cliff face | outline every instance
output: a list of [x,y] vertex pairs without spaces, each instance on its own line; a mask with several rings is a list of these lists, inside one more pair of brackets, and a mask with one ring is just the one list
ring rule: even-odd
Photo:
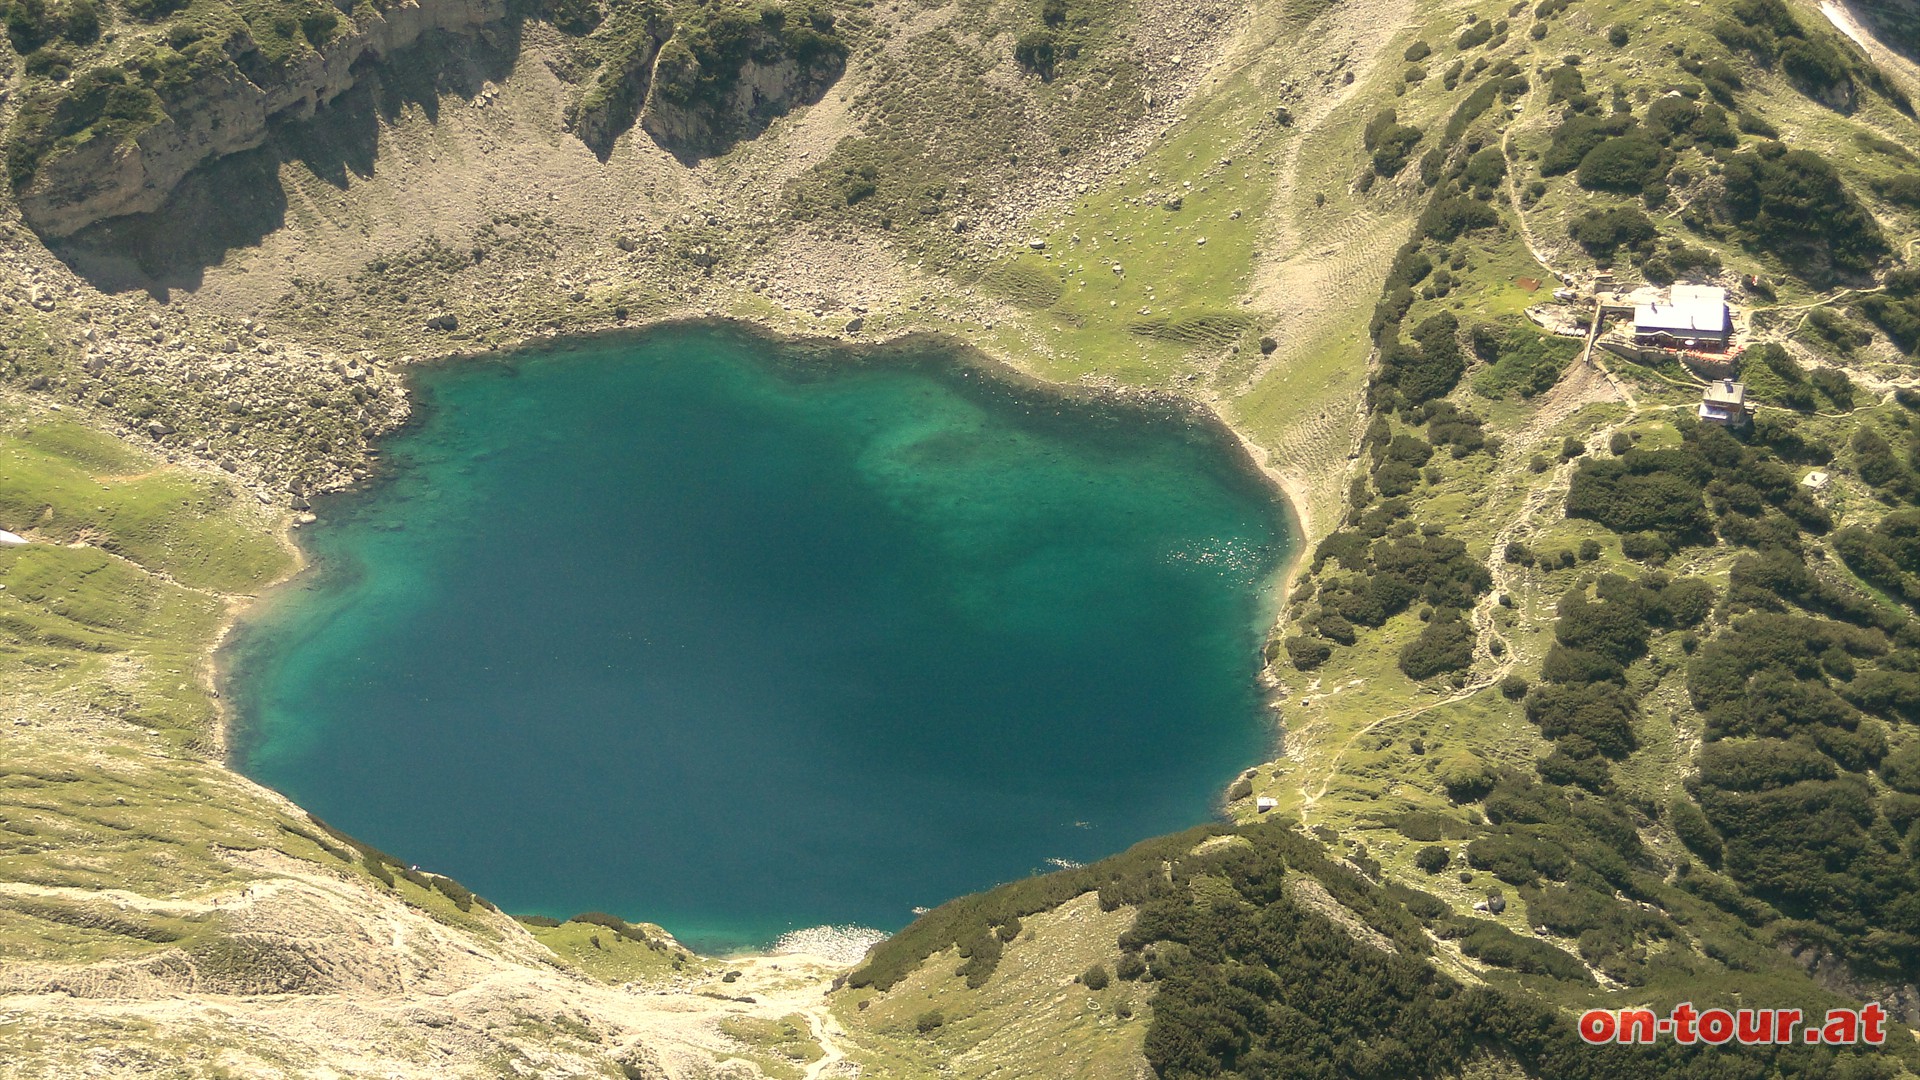
[[815,102],[843,71],[843,49],[819,35],[802,38],[800,47],[770,26],[735,24],[719,35],[703,24],[676,26],[663,17],[649,20],[643,33],[623,32],[623,46],[597,72],[568,111],[567,125],[604,160],[617,139],[637,124],[662,147],[685,161],[722,153],[737,142],[757,136],[770,121],[797,106]]
[[672,30],[658,19],[649,19],[644,32],[632,36],[626,49],[598,72],[586,90],[567,109],[567,127],[604,161],[610,154],[615,141],[633,127],[652,84],[653,70],[662,45]]
[[231,66],[200,76],[163,98],[164,116],[128,140],[100,136],[44,160],[18,199],[27,222],[44,237],[65,237],[102,220],[156,210],[184,177],[205,161],[262,145],[271,119],[303,119],[353,86],[362,60],[377,60],[415,44],[430,30],[464,35],[503,21],[506,16],[505,0],[419,0],[373,15],[326,46],[288,63],[277,80],[260,86]]
[[[746,57],[735,72],[705,72],[697,55],[671,41],[661,49],[639,123],[661,146],[684,158],[719,152],[738,140],[754,137],[772,121],[796,105],[814,103],[841,74],[842,63],[837,55],[815,58],[797,56],[778,36],[758,27],[749,35]],[[703,93],[690,90],[710,81],[716,88]]]
[[1840,0],[1839,9],[1851,15],[1854,21],[1864,25],[1882,44],[1912,60],[1920,61],[1920,0]]

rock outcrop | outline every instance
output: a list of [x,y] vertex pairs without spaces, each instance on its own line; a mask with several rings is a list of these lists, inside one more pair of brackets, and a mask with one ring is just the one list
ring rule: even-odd
[[65,237],[106,219],[157,210],[188,174],[206,161],[262,145],[273,120],[302,120],[353,86],[365,69],[362,61],[377,60],[414,45],[432,31],[467,35],[506,20],[506,0],[414,0],[368,15],[351,30],[288,64],[264,85],[251,80],[234,65],[224,65],[167,94],[162,101],[164,115],[129,138],[100,136],[44,159],[18,198],[27,222],[45,238]]
[[716,45],[710,26],[675,26],[660,17],[649,21],[644,33],[627,33],[625,47],[600,69],[568,111],[567,126],[604,160],[617,139],[637,124],[662,147],[686,161],[725,152],[735,143],[757,136],[771,121],[795,107],[815,102],[844,70],[844,49],[837,39],[810,28],[789,38],[778,25],[729,26],[724,48]]
[[700,58],[676,37],[661,48],[639,120],[641,127],[663,147],[685,159],[720,152],[740,140],[754,137],[773,120],[797,105],[814,103],[844,70],[839,52],[811,55],[796,52],[781,36],[758,26],[748,34],[746,55],[735,71],[704,72]]
[[606,65],[567,111],[567,127],[604,161],[610,155],[614,141],[633,127],[650,90],[654,65],[671,28],[650,19],[646,31],[633,37],[625,53]]

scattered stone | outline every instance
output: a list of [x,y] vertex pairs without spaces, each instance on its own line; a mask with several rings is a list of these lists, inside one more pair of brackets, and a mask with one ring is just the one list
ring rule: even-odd
[[426,325],[428,329],[445,332],[450,332],[457,329],[458,325],[457,317],[450,313],[442,313],[427,320]]

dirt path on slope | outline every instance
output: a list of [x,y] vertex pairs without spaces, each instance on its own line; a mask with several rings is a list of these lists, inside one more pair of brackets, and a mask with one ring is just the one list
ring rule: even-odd
[[[1321,774],[1317,787],[1306,794],[1298,808],[1302,823],[1309,823],[1309,813],[1340,775],[1340,762],[1355,743],[1393,725],[1474,696],[1508,675],[1518,660],[1516,652],[1498,630],[1495,617],[1499,595],[1511,591],[1515,568],[1504,560],[1505,545],[1532,526],[1541,513],[1565,498],[1578,459],[1562,460],[1546,483],[1526,472],[1525,463],[1559,425],[1588,404],[1625,400],[1607,372],[1576,360],[1555,386],[1536,398],[1537,406],[1526,426],[1509,438],[1502,454],[1507,460],[1497,483],[1499,497],[1519,488],[1527,491],[1519,511],[1494,534],[1486,565],[1493,583],[1470,614],[1476,629],[1476,658],[1485,657],[1494,661],[1482,673],[1446,697],[1387,714],[1348,735],[1318,770]],[[1638,415],[1636,411],[1627,418],[1603,429],[1596,437],[1603,439]],[[1500,640],[1503,654],[1494,658],[1491,643]]]

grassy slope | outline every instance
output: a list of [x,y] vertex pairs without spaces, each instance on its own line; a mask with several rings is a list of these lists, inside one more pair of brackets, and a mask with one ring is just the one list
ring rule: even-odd
[[[14,396],[0,407],[0,519],[35,542],[0,550],[0,716],[6,749],[0,764],[0,995],[71,993],[77,999],[152,999],[151,1012],[35,1007],[0,1014],[0,1076],[72,1075],[99,1066],[101,1052],[181,1075],[278,1074],[311,1066],[314,1045],[338,1046],[330,1063],[345,1075],[385,1075],[395,1060],[443,1060],[411,1019],[321,1015],[298,1007],[278,1019],[199,1013],[183,995],[296,995],[279,1001],[368,999],[451,978],[417,1000],[431,1002],[485,971],[544,963],[595,977],[644,982],[679,970],[667,952],[632,944],[611,967],[574,949],[594,951],[573,923],[553,931],[552,953],[513,931],[491,910],[382,867],[284,800],[236,776],[214,760],[216,705],[207,688],[209,651],[230,610],[293,565],[275,527],[281,519],[220,474],[180,468]],[[473,1019],[499,1033],[487,1039],[489,1070],[570,1048],[587,1060],[606,1059],[598,1033],[584,1039],[555,1003]],[[381,1061],[360,1060],[351,1044],[335,1044],[336,1025],[383,1046]]]
[[[1396,669],[1397,649],[1419,626],[1403,615],[1311,675],[1290,674],[1289,683],[1321,689],[1307,705],[1288,709],[1290,731],[1311,731],[1309,752],[1333,746],[1339,760],[1322,752],[1320,764],[1280,762],[1284,781],[1273,786],[1284,810],[1304,806],[1309,820],[1329,820],[1372,841],[1378,850],[1410,853],[1415,844],[1360,823],[1402,808],[1444,808],[1446,801],[1431,778],[1435,761],[1461,747],[1499,762],[1525,765],[1545,746],[1514,704],[1503,700],[1490,686],[1442,707],[1419,706],[1422,693],[1455,695],[1451,688],[1417,687]],[[1593,523],[1565,520],[1551,500],[1507,533],[1528,493],[1564,489],[1565,464],[1537,477],[1523,471],[1530,455],[1571,435],[1599,447],[1612,430],[1636,431],[1651,440],[1676,439],[1662,415],[1690,408],[1698,400],[1697,379],[1677,389],[1653,373],[1630,366],[1620,373],[1633,385],[1634,408],[1609,391],[1592,393],[1595,403],[1543,428],[1533,424],[1537,415],[1551,414],[1552,392],[1530,405],[1485,401],[1463,386],[1453,397],[1488,418],[1509,444],[1492,470],[1448,469],[1445,481],[1421,489],[1418,519],[1442,521],[1469,538],[1469,547],[1495,565],[1497,586],[1514,597],[1515,610],[1495,616],[1513,650],[1506,663],[1482,651],[1471,678],[1483,684],[1509,669],[1532,675],[1550,640],[1553,605],[1576,580],[1604,571],[1639,572],[1618,550],[1618,540]],[[1551,64],[1565,51],[1586,54],[1588,87],[1660,85],[1687,79],[1663,54],[1669,41],[1711,53],[1718,46],[1692,20],[1665,5],[1582,3],[1557,21],[1532,53]],[[1884,130],[1912,145],[1920,137],[1911,121],[1879,102],[1846,119],[1807,100],[1774,75],[1744,70],[1774,123],[1828,149],[1862,195],[1880,163],[1848,152],[1856,129]],[[1516,249],[1511,224],[1506,236],[1485,244],[1487,261],[1444,301],[1416,304],[1409,325],[1435,309],[1455,310],[1464,324],[1514,313],[1521,294],[1511,283],[1520,269],[1550,279]],[[1561,177],[1550,182],[1548,196],[1527,213],[1527,231],[1553,253],[1553,269],[1583,274],[1594,264],[1563,238],[1575,209],[1627,201],[1593,196]],[[1628,764],[1628,794],[1639,799],[1669,792],[1689,767],[1686,745],[1652,739],[1650,746]],[[1503,567],[1490,542],[1495,535],[1524,540],[1537,550],[1560,550],[1590,538],[1603,544],[1602,561],[1550,572]],[[1773,258],[1715,244],[1731,272],[1760,272],[1781,281],[1780,308],[1799,307],[1842,291],[1817,291],[1787,274]],[[1635,689],[1674,708],[1688,724],[1681,666],[1668,655],[1650,660]],[[1910,380],[1920,371],[1883,340],[1856,360],[1819,356],[1856,372]],[[1546,144],[1545,94],[1536,94],[1514,125],[1514,144],[1523,159]],[[1827,498],[1839,521],[1874,520],[1882,509],[1844,478]],[[1730,548],[1690,553],[1685,569],[1723,583]],[[1635,45],[1620,51],[1589,48],[1596,31],[1620,22],[1635,26]],[[1914,216],[1881,204],[1881,217],[1900,250],[1920,227]],[[1835,415],[1810,425],[1842,443],[1853,425]],[[1427,755],[1406,754],[1405,741],[1425,735]],[[1663,231],[1683,234],[1676,222],[1662,219]]]
[[9,641],[3,660],[8,681],[48,699],[74,695],[80,704],[186,743],[211,735],[214,711],[203,685],[205,650],[237,596],[255,592],[292,567],[291,555],[269,532],[273,520],[224,481],[166,466],[105,435],[16,401],[7,404],[0,426],[0,519],[39,543],[0,549],[0,572],[8,586],[0,601]]
[[[209,647],[234,606],[292,568],[292,556],[273,531],[276,518],[224,480],[179,469],[47,411],[9,400],[0,429],[0,516],[34,543],[0,548],[1,679],[8,687],[8,742],[0,880],[35,888],[0,895],[0,906],[9,906],[0,953],[52,961],[72,961],[64,942],[86,958],[133,957],[219,938],[218,918],[154,916],[154,932],[60,914],[91,905],[64,890],[109,890],[179,901],[224,891],[258,876],[236,865],[227,853],[266,851],[337,867],[358,862],[303,816],[206,759],[218,740],[216,706],[207,689]],[[403,883],[422,905],[454,910],[445,899]]]
[[[834,1012],[860,1046],[853,1059],[883,1077],[918,1078],[952,1074],[1091,1080],[1125,1074],[1131,1069],[1151,1015],[1145,986],[1116,980],[1096,993],[1075,980],[1096,963],[1111,963],[1111,943],[1132,923],[1132,909],[1103,912],[1090,894],[1024,922],[1021,934],[1009,944],[994,976],[978,989],[969,989],[964,977],[954,974],[961,961],[951,949],[938,954],[890,992],[852,991],[838,995]],[[944,1022],[923,1032],[919,1024],[932,1013]]]

